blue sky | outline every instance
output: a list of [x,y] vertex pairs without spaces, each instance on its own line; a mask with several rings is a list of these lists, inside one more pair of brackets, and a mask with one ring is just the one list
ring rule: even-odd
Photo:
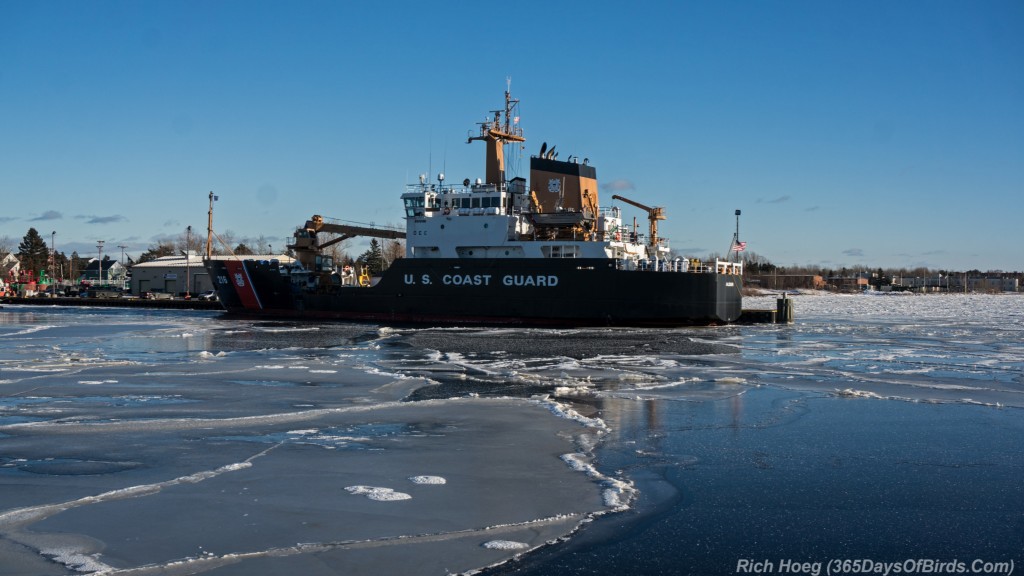
[[208,191],[218,194],[214,228],[241,238],[265,235],[276,248],[312,214],[378,224],[403,224],[399,195],[420,173],[445,171],[450,182],[483,176],[483,145],[466,143],[467,132],[500,102],[510,76],[528,141],[519,166],[527,177],[528,158],[545,141],[596,165],[603,206],[614,192],[665,209],[670,219],[661,228],[676,250],[698,256],[727,250],[734,227],[734,209],[742,209],[741,236],[752,250],[777,264],[1024,270],[1019,228],[1024,206],[1024,4],[1018,1],[712,2],[191,2],[61,2],[0,0],[0,234],[18,243],[29,227],[56,236],[58,251],[94,254],[97,239],[136,255],[162,237],[182,234],[186,226],[205,232]]

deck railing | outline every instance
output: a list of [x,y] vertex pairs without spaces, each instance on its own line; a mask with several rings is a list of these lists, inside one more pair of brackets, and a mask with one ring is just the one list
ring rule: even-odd
[[730,275],[742,275],[743,262],[736,262],[724,261],[717,259],[713,262],[706,262],[696,259],[677,258],[673,260],[641,260],[636,262],[626,259],[616,260],[616,268],[627,270],[668,272],[711,273]]

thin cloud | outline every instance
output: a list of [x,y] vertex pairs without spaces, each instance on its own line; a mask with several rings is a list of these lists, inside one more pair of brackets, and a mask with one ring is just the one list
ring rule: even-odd
[[128,219],[121,215],[102,216],[88,215],[80,215],[75,218],[85,220],[85,223],[90,224],[104,224],[125,221]]
[[820,206],[814,205],[816,206],[812,206],[805,209],[806,212],[814,212],[820,210]]
[[757,203],[777,204],[787,202],[792,198],[788,195],[784,195],[770,200],[757,199]]
[[52,210],[48,210],[41,215],[35,218],[30,219],[30,221],[44,221],[62,219],[63,217],[61,213],[57,211]]
[[694,255],[698,254],[702,255],[710,252],[710,249],[705,247],[686,247],[679,249],[675,249],[672,251],[681,254]]
[[855,257],[863,257],[864,255],[863,250],[858,248],[853,248],[842,251],[842,254],[846,256]]
[[4,223],[14,221],[18,219],[19,218],[13,217],[4,217],[0,216],[0,223]]
[[601,186],[607,191],[614,192],[630,190],[636,190],[635,185],[631,181],[623,179],[617,179],[604,184]]

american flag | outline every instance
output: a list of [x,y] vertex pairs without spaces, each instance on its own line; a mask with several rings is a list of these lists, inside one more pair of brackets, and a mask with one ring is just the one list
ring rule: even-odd
[[746,242],[738,242],[733,246],[732,250],[737,252],[744,251],[746,246]]

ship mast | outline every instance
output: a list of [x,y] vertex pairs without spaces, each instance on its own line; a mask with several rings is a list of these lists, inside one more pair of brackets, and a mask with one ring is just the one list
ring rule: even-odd
[[212,224],[213,220],[213,203],[217,198],[211,190],[209,194],[208,229],[208,234],[205,249],[206,255],[206,259],[210,259],[212,255],[212,246],[213,228]]
[[510,95],[510,82],[505,91],[505,103],[504,110],[493,110],[493,119],[480,123],[480,132],[478,136],[469,136],[467,143],[477,140],[482,140],[486,142],[486,183],[500,185],[506,182],[505,172],[504,145],[509,142],[525,142],[522,131],[518,124],[518,116],[514,116],[514,112],[519,103],[519,99],[512,99]]

